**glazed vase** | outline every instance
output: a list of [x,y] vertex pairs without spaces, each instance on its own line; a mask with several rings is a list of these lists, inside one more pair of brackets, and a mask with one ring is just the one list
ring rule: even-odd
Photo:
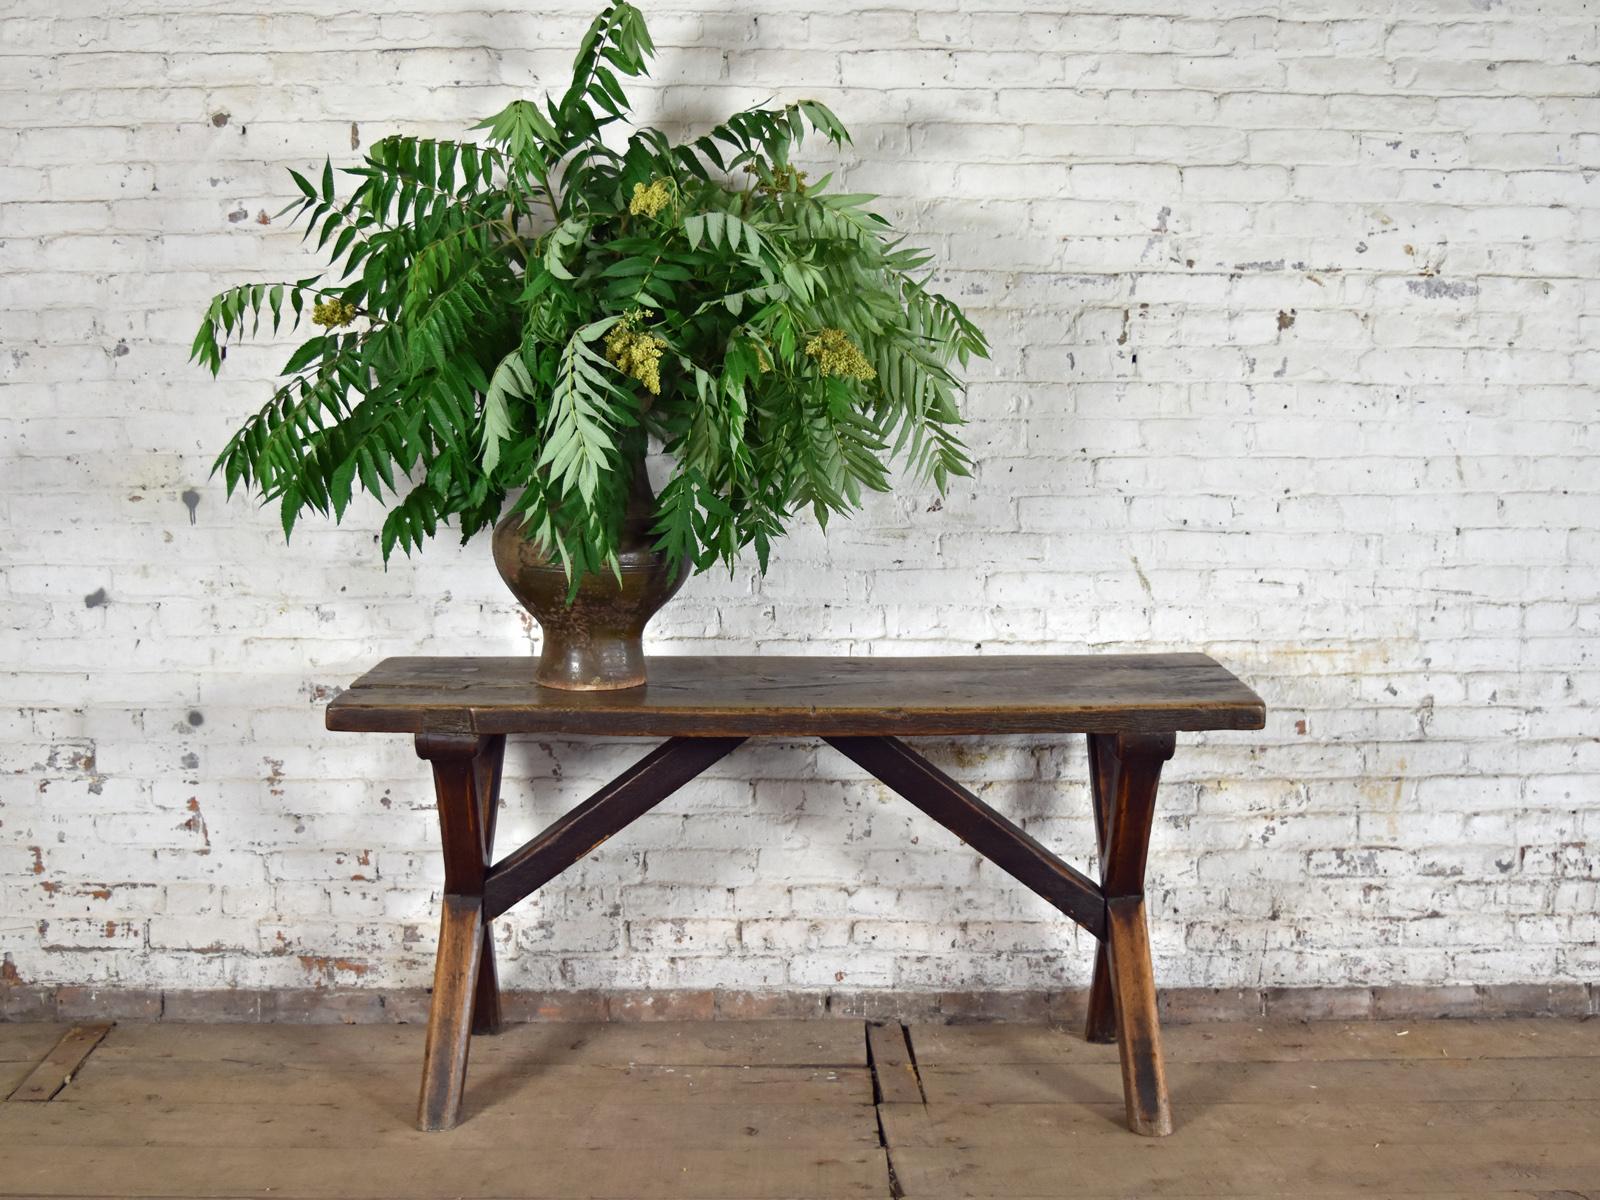
[[667,554],[654,548],[650,527],[654,522],[655,500],[641,455],[634,460],[630,493],[619,541],[620,582],[609,570],[586,576],[569,605],[569,584],[559,559],[542,545],[524,536],[521,514],[510,513],[497,524],[491,541],[496,566],[512,593],[542,627],[543,643],[535,675],[539,685],[566,690],[605,691],[643,686],[647,680],[642,638],[647,623],[684,583],[685,571],[673,578]]

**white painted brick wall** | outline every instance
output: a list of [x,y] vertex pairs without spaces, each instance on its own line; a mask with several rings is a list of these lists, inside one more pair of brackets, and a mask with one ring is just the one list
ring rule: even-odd
[[[858,133],[844,175],[941,255],[946,280],[994,336],[967,406],[980,470],[942,503],[910,486],[824,538],[804,527],[782,545],[764,584],[749,571],[694,580],[653,630],[657,651],[883,654],[1203,648],[1252,681],[1273,709],[1266,733],[1186,737],[1169,771],[1152,863],[1158,973],[1170,985],[1556,982],[1596,977],[1600,817],[1600,428],[1592,418],[1600,366],[1600,51],[1594,2],[1473,0],[884,2],[649,4],[661,58],[645,116],[692,123],[774,95],[824,97]],[[286,172],[396,129],[448,136],[564,67],[590,6],[479,8],[460,0],[243,7],[223,0],[18,1],[0,17],[0,564],[0,941],[7,980],[175,987],[425,984],[441,873],[425,776],[405,739],[324,734],[320,704],[385,653],[526,653],[531,641],[479,543],[380,569],[370,504],[340,529],[308,524],[285,550],[270,515],[224,499],[206,469],[230,429],[259,402],[282,347],[240,349],[216,386],[184,361],[200,305],[221,285],[311,270],[295,232],[258,220],[290,197]],[[504,977],[520,987],[1015,988],[1083,983],[1090,948],[1035,900],[817,745],[767,745],[744,750],[500,924]],[[934,747],[934,757],[1068,856],[1085,863],[1091,841],[1080,744],[1068,740]],[[513,846],[639,752],[637,746],[521,742],[511,748],[502,841]]]

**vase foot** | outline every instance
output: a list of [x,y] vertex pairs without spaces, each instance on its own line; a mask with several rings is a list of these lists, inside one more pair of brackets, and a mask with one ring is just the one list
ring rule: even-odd
[[613,637],[581,638],[564,637],[546,625],[544,645],[535,678],[541,686],[574,691],[610,691],[641,687],[647,682],[642,639]]

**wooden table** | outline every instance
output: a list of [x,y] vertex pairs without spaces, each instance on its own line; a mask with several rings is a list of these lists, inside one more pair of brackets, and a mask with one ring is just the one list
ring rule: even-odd
[[[1128,1124],[1137,1133],[1158,1137],[1172,1131],[1143,898],[1145,865],[1159,776],[1181,730],[1261,729],[1266,711],[1260,698],[1211,658],[1198,654],[898,658],[652,657],[648,686],[624,691],[570,692],[539,687],[528,658],[390,658],[328,704],[325,721],[331,730],[412,733],[418,755],[432,766],[445,860],[443,911],[419,1107],[421,1129],[448,1129],[459,1120],[471,1034],[497,1032],[502,1017],[489,923],[752,737],[821,738],[1099,939],[1085,1034],[1090,1040],[1119,1043]],[[1086,733],[1100,864],[1097,884],[918,755],[901,736]],[[506,737],[513,733],[666,738],[636,764],[505,858],[491,857]]]

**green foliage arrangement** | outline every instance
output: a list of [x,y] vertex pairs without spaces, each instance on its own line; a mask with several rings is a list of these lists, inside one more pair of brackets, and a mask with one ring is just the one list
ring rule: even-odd
[[303,199],[289,206],[332,263],[323,276],[234,287],[211,300],[191,355],[216,374],[230,338],[299,325],[307,308],[318,331],[291,354],[272,399],[237,432],[215,463],[227,483],[279,503],[286,537],[305,509],[342,518],[357,486],[390,503],[380,539],[385,562],[397,546],[410,553],[453,516],[464,540],[501,516],[508,497],[573,581],[614,564],[633,461],[654,438],[675,464],[658,500],[657,536],[678,569],[703,569],[753,544],[764,572],[771,541],[807,505],[820,521],[859,506],[864,489],[887,489],[887,461],[900,454],[940,488],[970,467],[957,433],[955,362],[988,355],[984,336],[951,301],[926,289],[926,254],[904,246],[863,195],[829,191],[827,177],[810,183],[790,159],[809,131],[840,147],[850,137],[835,115],[815,100],[743,111],[685,145],[644,127],[623,138],[611,129],[630,112],[620,78],[644,76],[654,48],[640,10],[624,2],[605,7],[579,45],[571,83],[559,100],[517,100],[481,124],[486,144],[387,136],[346,174],[360,182],[340,199],[331,162],[316,181],[291,171]]

